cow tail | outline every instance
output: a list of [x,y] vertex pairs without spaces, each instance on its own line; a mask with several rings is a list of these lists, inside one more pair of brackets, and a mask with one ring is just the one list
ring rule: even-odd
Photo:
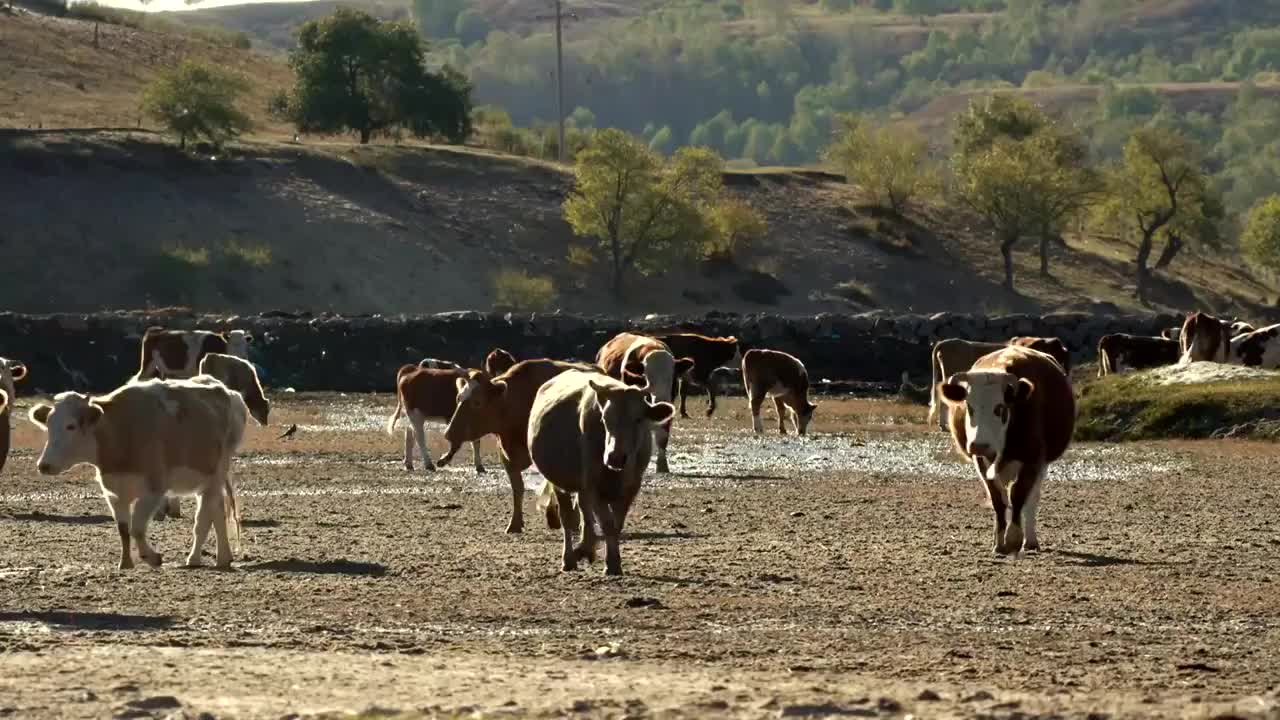
[[536,501],[537,507],[545,513],[546,520],[548,528],[554,530],[561,529],[562,526],[559,515],[558,501],[552,485],[549,481],[544,481],[542,488],[538,491]]
[[394,436],[395,426],[397,421],[403,414],[403,400],[397,387],[397,403],[395,409],[390,417],[386,426],[387,435]]
[[932,381],[930,387],[929,412],[928,411],[927,423],[932,426],[937,420],[939,408],[937,398],[939,390],[938,386],[941,381],[939,377],[940,371],[940,362],[935,349],[930,352],[931,358],[931,371]]
[[229,541],[233,544],[235,552],[239,553],[242,549],[240,544],[242,527],[240,512],[235,492],[235,487],[229,469],[224,475],[224,512],[226,520]]
[[1108,349],[1100,343],[1098,355],[1099,355],[1099,378],[1103,377],[1113,372],[1113,370],[1109,355]]

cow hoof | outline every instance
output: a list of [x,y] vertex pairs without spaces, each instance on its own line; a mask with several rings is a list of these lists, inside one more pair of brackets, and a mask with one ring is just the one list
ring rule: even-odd
[[413,464],[409,463],[405,463],[407,464],[404,464],[404,470],[407,472],[413,472],[414,468]]
[[562,572],[574,572],[578,570],[576,562],[564,562],[562,565]]
[[121,560],[118,564],[118,570],[129,570],[133,568],[134,564],[130,558],[125,560]]
[[520,534],[523,530],[523,521],[518,521],[512,520],[507,527],[505,532],[508,534]]
[[706,417],[710,418],[714,414],[715,410],[714,408],[709,408],[706,412]]
[[610,565],[606,567],[606,568],[604,573],[606,577],[617,577],[622,575],[622,573],[620,565]]
[[1032,543],[1025,543],[1023,547],[1023,551],[1029,553],[1039,553],[1041,548],[1038,542]]
[[664,461],[659,461],[656,465],[656,472],[665,474],[670,472],[669,464]]
[[486,468],[482,466],[475,466],[475,470],[478,475],[483,475],[487,473]]
[[690,417],[687,413],[682,411],[679,416],[683,419],[689,419]]
[[162,566],[162,555],[158,553],[153,553],[148,555],[142,555],[141,559],[153,568]]
[[218,560],[215,564],[215,568],[219,570],[226,571],[231,569],[232,561],[230,558],[223,560]]
[[200,568],[203,564],[201,559],[198,554],[196,557],[188,556],[183,567],[190,569]]
[[424,468],[424,472],[428,475],[435,473],[438,469],[433,465],[425,465]]

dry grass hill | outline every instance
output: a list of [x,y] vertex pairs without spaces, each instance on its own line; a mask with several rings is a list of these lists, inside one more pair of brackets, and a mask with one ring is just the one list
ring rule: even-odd
[[[1053,278],[1038,278],[1030,248],[1019,255],[1017,294],[1000,289],[998,257],[990,240],[964,218],[942,208],[925,208],[902,221],[867,208],[858,190],[820,172],[786,168],[726,174],[727,185],[767,212],[771,227],[768,242],[732,267],[684,263],[658,278],[636,280],[624,307],[617,307],[591,272],[565,262],[573,236],[559,213],[571,180],[561,167],[469,149],[410,146],[355,147],[342,138],[294,144],[259,112],[269,91],[289,81],[280,59],[172,32],[102,26],[98,48],[93,48],[91,22],[0,13],[0,66],[16,70],[0,75],[0,125],[21,130],[0,131],[0,193],[22,201],[0,204],[0,240],[12,272],[0,290],[0,309],[35,311],[187,304],[202,308],[248,311],[270,308],[412,313],[492,306],[491,276],[501,268],[524,269],[554,277],[564,310],[583,312],[912,310],[1028,311],[1088,307],[1097,302],[1133,309],[1130,263],[1135,248],[1123,241],[1068,237],[1069,249],[1055,249]],[[137,125],[137,94],[157,70],[184,56],[202,56],[239,69],[260,82],[247,106],[260,118],[260,130],[222,159],[183,157],[165,138]],[[1188,254],[1159,276],[1154,299],[1164,307],[1201,305],[1249,316],[1275,293],[1233,264]]]

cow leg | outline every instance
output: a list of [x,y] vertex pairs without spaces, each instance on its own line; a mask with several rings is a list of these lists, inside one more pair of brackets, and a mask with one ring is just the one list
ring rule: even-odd
[[[1038,540],[1035,536],[1034,522],[1034,514],[1038,503],[1039,487],[1044,475],[1044,468],[1035,465],[1021,467],[1010,488],[1011,522],[1004,537],[1004,549],[1007,554],[1015,554],[1022,550],[1025,541],[1032,541],[1038,551]],[[1028,524],[1026,515],[1031,515],[1033,519]]]
[[573,571],[577,569],[577,552],[573,545],[573,537],[576,521],[572,498],[569,493],[567,493],[555,488],[554,492],[556,500],[555,504],[558,510],[560,522],[563,532],[562,571]]
[[167,500],[158,504],[155,509],[153,519],[158,521],[162,521],[168,518],[181,518],[181,511],[180,498],[176,496],[165,499]]
[[[521,533],[523,529],[523,505],[524,485],[521,471],[513,467],[512,463],[504,457],[502,461],[508,477],[512,492],[512,513],[506,532],[510,534]],[[550,514],[548,514],[549,526],[550,524]]]
[[714,413],[716,409],[716,404],[715,381],[709,378],[705,386],[708,396],[708,407],[706,411],[706,416],[711,417]]
[[406,421],[406,425],[404,433],[404,467],[407,472],[413,472],[414,438],[414,434],[410,422]]
[[781,396],[775,396],[772,398],[777,416],[779,431],[782,436],[787,434],[785,422],[788,416],[787,408]]
[[424,469],[427,473],[431,473],[436,470],[427,445],[424,426],[425,422],[425,418],[420,414],[415,411],[409,414],[409,423],[412,429],[413,436],[416,441],[419,450],[423,460]]
[[659,426],[654,429],[654,437],[657,445],[656,464],[655,468],[657,473],[669,473],[670,470],[667,458],[667,447],[669,442],[671,426],[670,421]]
[[1037,531],[1037,516],[1041,490],[1047,471],[1047,467],[1041,469],[1034,478],[1034,484],[1028,495],[1024,509],[1024,518],[1023,522],[1025,539],[1023,545],[1024,552],[1038,552],[1040,548]]
[[577,497],[577,503],[581,525],[580,529],[581,539],[573,551],[576,558],[585,560],[590,564],[594,563],[596,556],[596,546],[598,539],[595,529],[596,522],[595,513],[597,501],[594,491],[586,489],[587,485],[583,483]]
[[165,495],[147,494],[139,497],[134,503],[130,525],[130,535],[138,547],[139,557],[150,566],[159,567],[162,563],[162,556],[151,547],[146,539],[147,527],[154,513],[157,506],[164,508]]
[[1002,554],[1003,541],[1007,522],[1007,507],[1004,487],[996,480],[987,478],[988,463],[980,458],[974,458],[973,462],[985,489],[995,517],[995,524],[993,552],[997,554]]
[[680,404],[680,416],[683,418],[689,418],[686,409],[686,404],[688,393],[688,381],[684,379],[678,378],[674,382],[678,385]]
[[480,441],[476,440],[471,442],[472,451],[475,470],[479,474],[484,474],[486,471],[481,459],[481,452]]
[[[214,502],[212,502],[213,490],[207,488],[197,495],[195,521],[193,525],[193,539],[192,546],[185,563],[187,567],[198,567],[202,565],[202,550],[213,522]],[[220,486],[216,492],[221,493]]]
[[597,495],[593,495],[594,513],[600,524],[606,547],[605,576],[618,576],[622,575],[619,544],[619,525],[613,506]]
[[763,432],[763,425],[761,417],[761,410],[765,397],[764,393],[759,392],[750,387],[747,390],[750,410],[752,418],[753,431],[758,434]]
[[[992,500],[993,509],[997,514],[994,552],[999,555],[1017,554],[1021,548],[1023,536],[1020,514],[1026,497],[1011,502],[1011,496],[1024,488],[1019,488],[1017,479],[1023,469],[1023,463],[1016,461],[1011,461],[998,468],[993,479],[987,480],[988,493]],[[1012,512],[1009,511],[1012,504]]]
[[121,547],[118,569],[122,570],[130,569],[134,566],[131,554],[130,525],[130,501],[126,498],[107,492],[105,497],[117,526]]
[[[210,510],[215,537],[216,549],[215,566],[220,569],[229,569],[233,559],[229,538],[227,513],[228,501],[220,487],[218,491],[210,490],[209,494],[210,504],[214,507]],[[220,485],[225,487],[229,484],[224,480]]]

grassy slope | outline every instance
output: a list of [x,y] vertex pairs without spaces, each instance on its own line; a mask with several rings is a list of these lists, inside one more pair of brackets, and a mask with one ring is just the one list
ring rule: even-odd
[[[0,126],[91,127],[133,125],[139,91],[158,69],[188,55],[205,55],[262,81],[245,106],[257,115],[262,129],[229,164],[192,163],[176,156],[163,140],[149,133],[0,135],[0,192],[26,201],[0,206],[0,223],[7,237],[40,238],[40,243],[6,243],[9,263],[27,270],[0,288],[0,307],[17,310],[86,309],[187,301],[202,307],[251,310],[273,307],[335,308],[350,311],[427,311],[490,306],[489,276],[501,266],[516,266],[555,276],[566,310],[612,310],[608,295],[570,270],[563,260],[573,237],[558,211],[570,181],[560,169],[540,163],[475,152],[415,147],[354,148],[340,141],[281,144],[288,131],[265,120],[260,112],[269,89],[285,85],[289,73],[277,59],[171,35],[103,26],[99,50],[91,47],[91,23],[0,14],[0,65],[18,72],[0,75],[0,96],[19,99],[0,108]],[[792,312],[863,309],[1012,311],[1075,307],[1096,299],[1131,308],[1129,265],[1133,247],[1096,239],[1072,239],[1070,252],[1055,251],[1054,278],[1037,278],[1031,253],[1018,255],[1019,295],[1000,290],[997,258],[989,240],[966,220],[942,209],[927,209],[903,223],[864,208],[856,189],[810,174],[782,169],[729,174],[730,185],[769,214],[770,240],[743,264],[777,276],[791,292],[776,309]],[[690,264],[636,285],[626,311],[762,310],[734,288],[752,277],[739,268],[715,274]],[[1172,307],[1211,306],[1250,316],[1249,303],[1264,299],[1268,290],[1234,266],[1184,256],[1157,284],[1156,299]],[[241,270],[222,251],[231,242],[272,252],[266,268]],[[212,252],[208,266],[186,267],[161,251]],[[45,289],[70,280],[94,292],[52,298]]]
[[1130,441],[1169,438],[1208,438],[1216,432],[1243,425],[1262,424],[1250,430],[1242,428],[1237,434],[1276,437],[1277,410],[1280,406],[1280,381],[1273,379],[1255,379],[1224,382],[1160,385],[1150,382],[1143,373],[1128,375],[1112,376],[1087,383],[1080,401],[1076,438],[1087,441]]

